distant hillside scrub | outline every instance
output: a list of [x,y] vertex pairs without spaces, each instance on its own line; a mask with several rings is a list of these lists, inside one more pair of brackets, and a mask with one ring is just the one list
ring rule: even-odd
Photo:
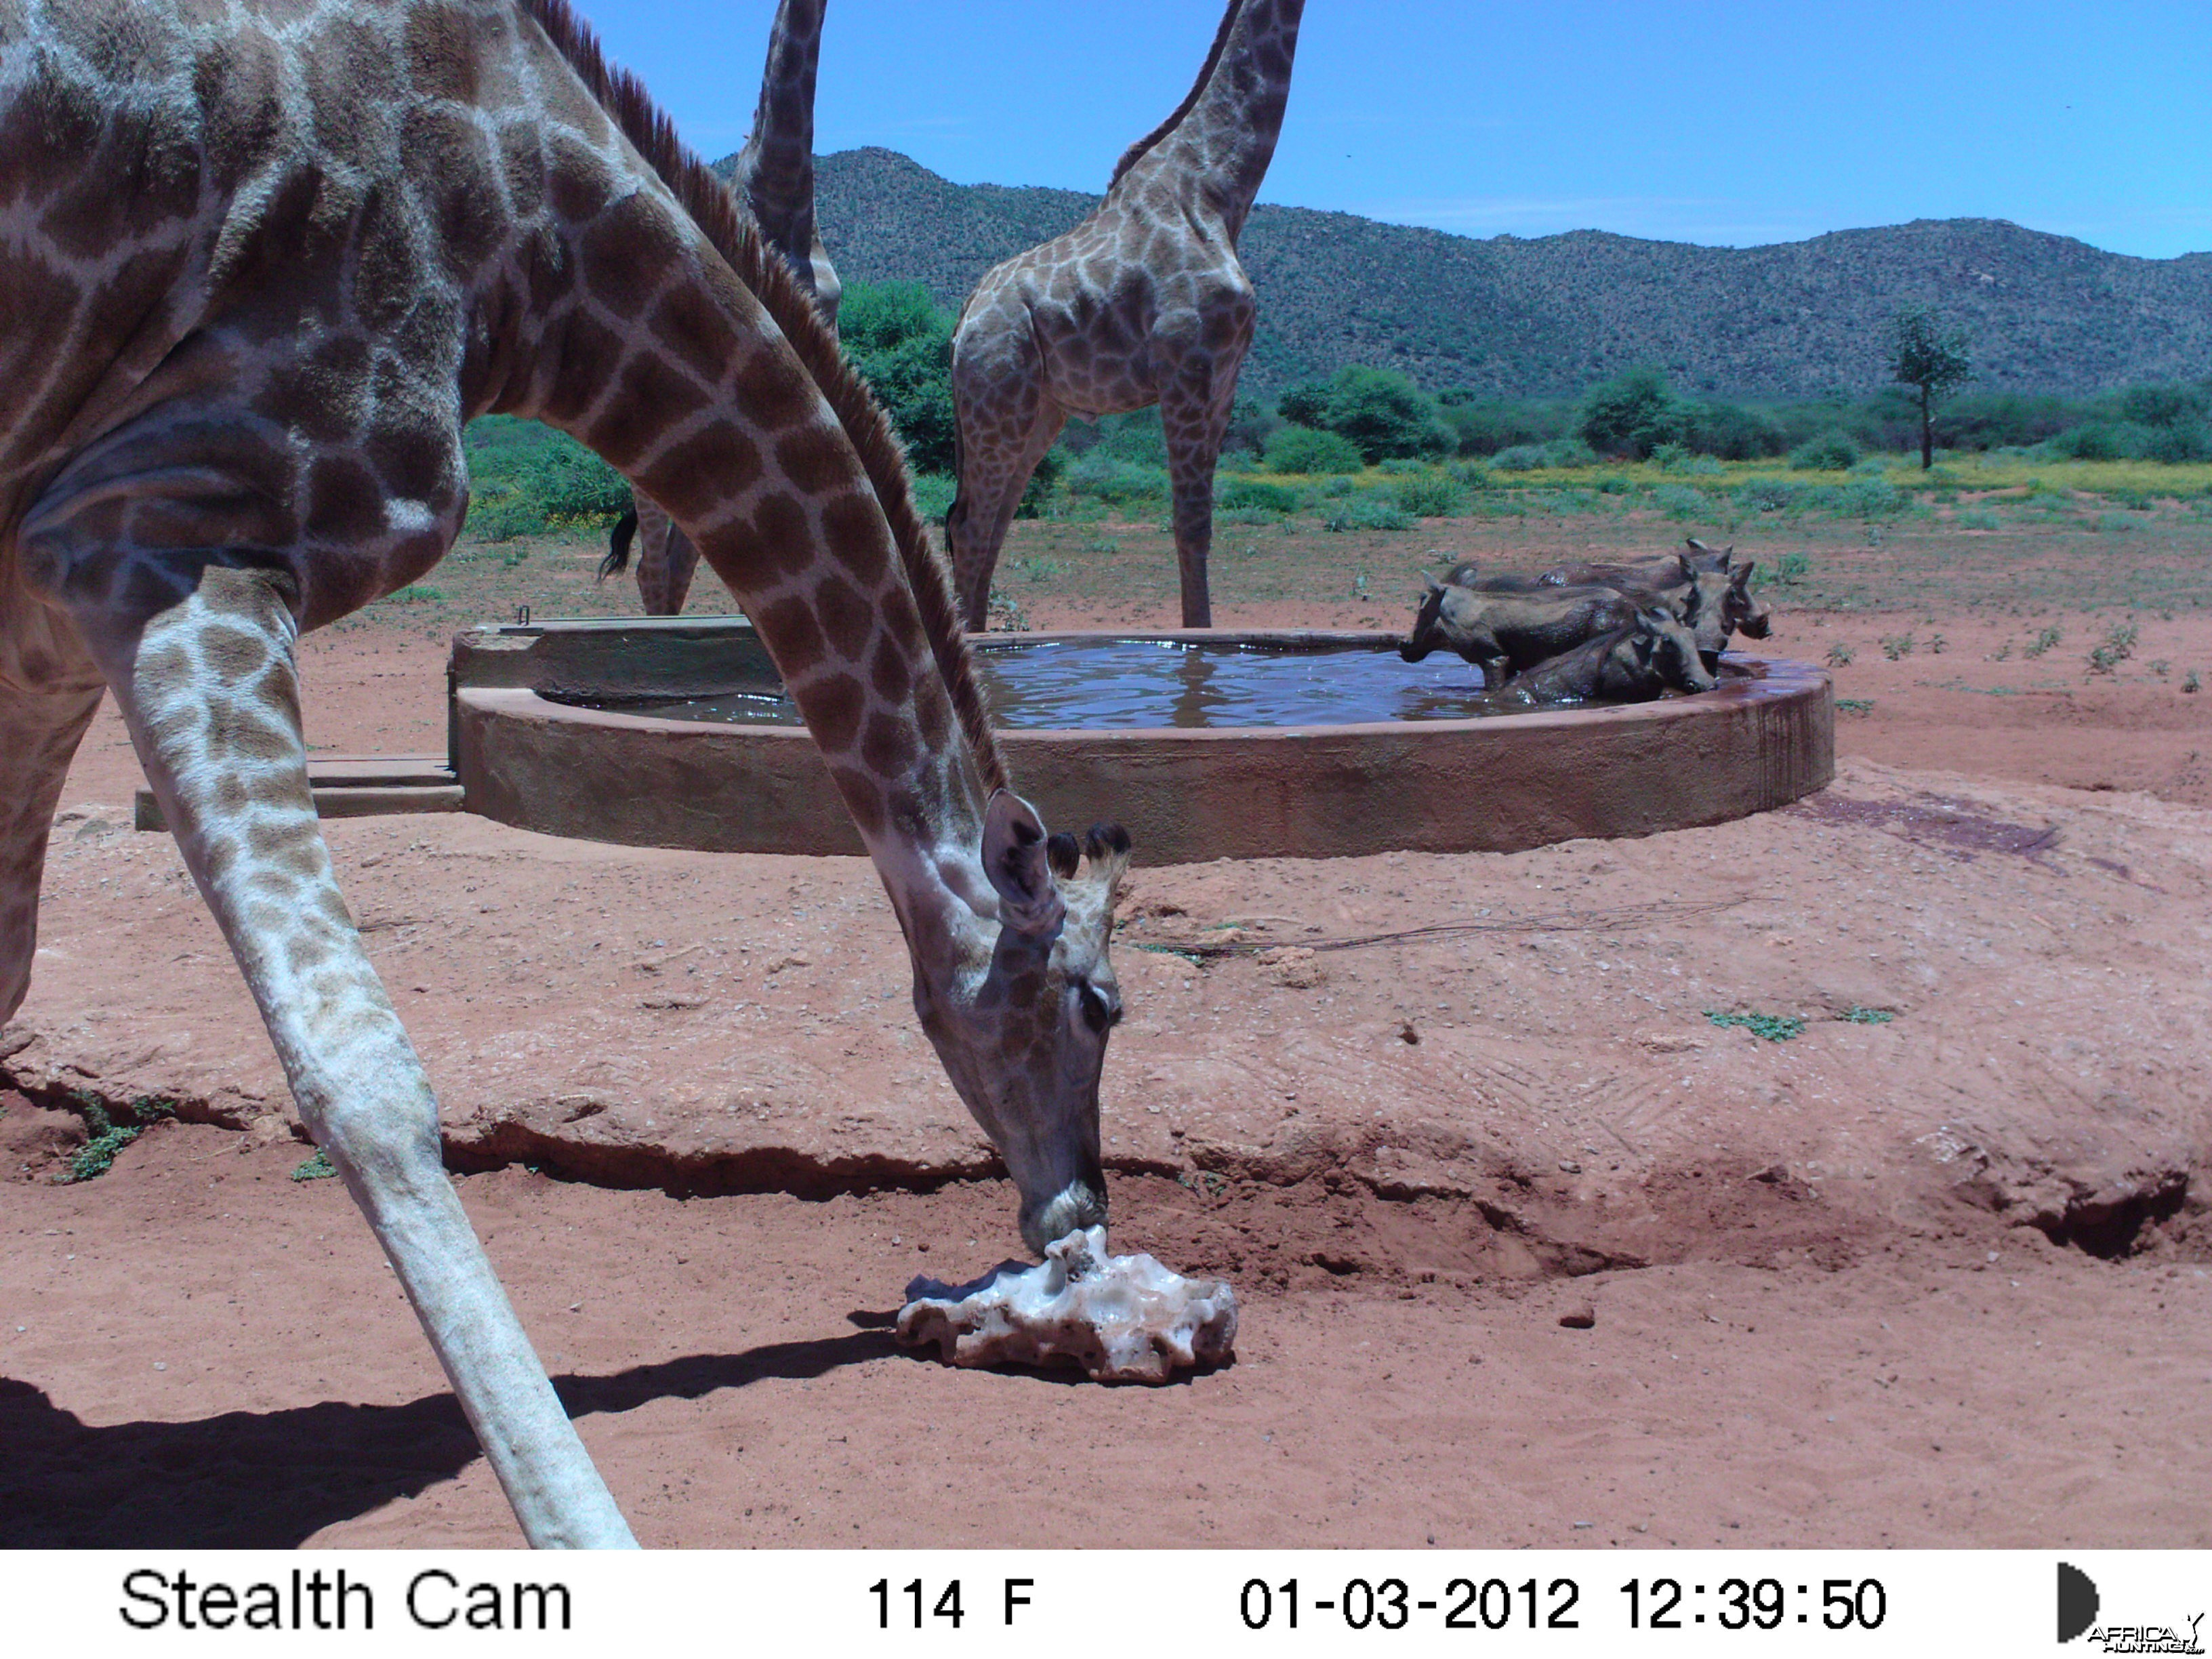
[[[1268,397],[1353,364],[1401,372],[1431,394],[1462,387],[1483,398],[1573,399],[1593,384],[1650,364],[1685,396],[1752,406],[1869,394],[1887,379],[1878,339],[1882,321],[1906,303],[1933,302],[1970,332],[1981,393],[2091,395],[2135,384],[2195,382],[2212,374],[2212,253],[2142,260],[2000,221],[1961,219],[1842,231],[1802,241],[1747,248],[1705,247],[1585,231],[1540,238],[1469,238],[1334,213],[1262,204],[1249,217],[1238,247],[1259,296],[1258,331],[1241,380],[1248,395]],[[864,149],[818,158],[816,196],[825,241],[848,281],[920,280],[945,307],[957,308],[990,265],[1072,228],[1099,199],[1074,191],[953,184],[893,151]],[[1491,450],[1566,435],[1556,430],[1502,434]]]

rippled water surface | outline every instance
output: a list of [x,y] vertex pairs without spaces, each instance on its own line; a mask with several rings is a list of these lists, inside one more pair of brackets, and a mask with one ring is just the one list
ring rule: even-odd
[[[1071,641],[1017,640],[978,646],[975,653],[999,726],[1022,729],[1290,726],[1468,718],[1483,714],[1480,672],[1446,652],[1414,665],[1401,660],[1394,647],[1325,643],[1314,646],[1127,639]],[[780,691],[684,699],[565,699],[589,707],[662,718],[738,723],[799,725],[798,710],[787,695]]]

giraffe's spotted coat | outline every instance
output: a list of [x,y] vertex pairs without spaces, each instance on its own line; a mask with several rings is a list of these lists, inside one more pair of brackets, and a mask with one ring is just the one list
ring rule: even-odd
[[1170,118],[1123,155],[1101,206],[1073,231],[993,268],[967,301],[955,337],[952,371],[961,472],[945,533],[968,628],[986,627],[992,575],[1024,487],[1071,414],[1095,416],[1158,404],[1168,454],[1184,627],[1211,626],[1209,574],[1213,473],[1257,314],[1253,289],[1236,254],[1237,240],[1268,164],[1283,121],[1304,0],[1231,0],[1194,89]]
[[295,638],[417,578],[447,550],[466,508],[461,424],[488,410],[538,416],[573,433],[676,509],[688,536],[754,616],[874,856],[913,952],[916,1007],[957,1087],[1007,1158],[1029,1236],[1102,1218],[1097,1098],[1105,1032],[1077,1017],[1113,986],[1106,939],[1125,848],[1102,852],[1085,880],[1043,870],[1036,816],[1007,791],[944,572],[913,507],[895,437],[802,289],[632,82],[612,71],[560,0],[3,0],[0,7],[0,1021],[21,1007],[32,964],[46,838],[68,763],[104,691],[113,691],[168,823],[250,985],[302,1112],[384,1246],[532,1542],[608,1545],[630,1536],[540,1367],[441,1168],[435,1097],[339,896],[307,782]]
[[[842,287],[822,242],[816,221],[813,179],[813,103],[826,0],[781,0],[772,29],[759,100],[750,136],[737,159],[731,184],[732,194],[751,213],[769,246],[779,253],[834,332]],[[647,615],[671,616],[681,613],[697,569],[698,550],[653,497],[641,491],[634,499],[636,576],[642,606]],[[602,574],[615,574],[622,568],[623,554],[611,554]]]

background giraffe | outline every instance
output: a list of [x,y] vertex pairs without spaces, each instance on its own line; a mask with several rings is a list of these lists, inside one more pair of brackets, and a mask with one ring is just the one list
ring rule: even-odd
[[621,1545],[631,1535],[550,1387],[442,1169],[435,1097],[340,896],[308,786],[295,639],[417,578],[447,550],[465,512],[463,422],[488,411],[542,419],[586,443],[669,509],[756,621],[875,860],[910,950],[916,1011],[955,1085],[1007,1162],[1030,1247],[1105,1218],[1096,1099],[1107,1036],[1121,1007],[1105,947],[1126,836],[1053,836],[1007,788],[944,574],[909,496],[896,436],[788,271],[631,78],[613,73],[561,0],[4,0],[0,25],[0,1020],[21,1006],[34,951],[35,904],[53,799],[102,690],[112,691],[182,854],[243,970],[306,1121],[385,1248],[531,1542]]
[[[834,333],[842,288],[819,235],[814,211],[813,113],[819,46],[828,0],[781,0],[774,22],[753,127],[737,159],[730,189],[750,210],[769,246],[782,255]],[[617,522],[599,578],[621,574],[630,559],[633,535],[639,550],[636,577],[643,611],[650,616],[679,615],[696,572],[698,551],[664,511],[641,494],[634,494],[632,509]]]
[[946,520],[946,538],[968,628],[985,628],[993,572],[1024,487],[1072,412],[1093,416],[1159,404],[1170,466],[1183,626],[1211,626],[1208,575],[1213,472],[1255,318],[1255,292],[1236,255],[1237,240],[1271,159],[1284,116],[1304,0],[1231,0],[1194,88],[1168,120],[1123,155],[1100,207],[1073,231],[993,268],[967,302],[954,340],[952,380],[957,421],[959,489]]

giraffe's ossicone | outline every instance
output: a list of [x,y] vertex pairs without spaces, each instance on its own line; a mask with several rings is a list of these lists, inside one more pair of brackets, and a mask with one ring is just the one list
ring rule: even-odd
[[896,438],[803,291],[631,79],[614,72],[561,0],[0,0],[0,1020],[22,1004],[48,824],[70,757],[104,691],[115,695],[151,784],[252,991],[303,1114],[383,1244],[532,1543],[623,1544],[630,1533],[553,1392],[443,1173],[435,1098],[340,897],[307,779],[295,638],[414,580],[446,553],[466,510],[462,424],[493,411],[538,418],[579,438],[665,507],[747,610],[782,673],[880,872],[910,950],[920,1018],[962,1096],[1006,1158],[1030,1245],[1104,1217],[1097,1096],[1107,1035],[1120,1009],[1106,946],[1127,837],[1054,838],[1007,785],[943,571],[910,500]]

